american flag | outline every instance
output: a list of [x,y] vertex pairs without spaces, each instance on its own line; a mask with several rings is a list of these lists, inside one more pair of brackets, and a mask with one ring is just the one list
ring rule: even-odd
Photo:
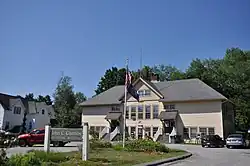
[[127,70],[129,69],[127,69],[125,81],[125,85],[127,86],[131,84],[132,82],[132,76],[130,71]]
[[127,66],[126,75],[125,81],[125,85],[127,88],[127,92],[131,95],[139,102],[139,94],[138,94],[136,89],[135,88],[132,84],[132,75],[130,71],[129,72],[128,68]]

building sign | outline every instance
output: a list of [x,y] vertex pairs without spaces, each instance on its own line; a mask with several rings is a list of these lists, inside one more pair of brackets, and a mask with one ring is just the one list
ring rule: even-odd
[[82,132],[83,132],[82,128],[51,128],[51,141],[82,141],[82,136],[83,138]]

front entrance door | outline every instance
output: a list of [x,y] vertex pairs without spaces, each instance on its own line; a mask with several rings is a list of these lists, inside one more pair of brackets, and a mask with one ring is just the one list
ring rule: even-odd
[[117,120],[111,120],[111,125],[110,123],[111,127],[111,132],[113,132],[117,126],[120,126],[120,122]]

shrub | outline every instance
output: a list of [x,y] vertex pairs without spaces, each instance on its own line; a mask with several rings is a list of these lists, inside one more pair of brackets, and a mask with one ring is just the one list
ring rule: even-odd
[[2,166],[6,165],[6,164],[8,160],[6,153],[7,152],[3,149],[1,149],[0,152],[0,165]]
[[[123,149],[129,151],[146,152],[162,152],[167,153],[169,152],[169,148],[168,148],[164,145],[158,142],[155,142],[151,140],[134,140],[125,143],[125,149]],[[122,148],[121,144],[119,144],[112,147],[116,150],[121,150]]]
[[110,142],[98,140],[90,140],[90,149],[103,148],[111,148],[112,146],[112,144]]
[[7,163],[6,165],[11,166],[32,166],[30,165],[35,166],[41,166],[42,163],[39,158],[36,157],[34,152],[30,152],[32,153],[28,153],[24,155],[15,155],[11,157],[10,158]]
[[16,155],[11,157],[7,163],[8,166],[47,166],[56,166],[61,163],[69,160],[72,156],[72,155],[70,156],[66,153],[53,152],[47,153],[43,151],[33,151],[23,155]]

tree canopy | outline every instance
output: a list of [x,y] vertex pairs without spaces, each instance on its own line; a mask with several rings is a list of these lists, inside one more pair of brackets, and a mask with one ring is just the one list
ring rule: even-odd
[[54,94],[54,106],[56,115],[57,125],[60,127],[80,127],[81,125],[81,109],[78,104],[86,100],[86,98],[84,94],[80,92],[74,92],[73,90],[73,86],[71,83],[71,77],[67,76],[62,76],[58,84]]

